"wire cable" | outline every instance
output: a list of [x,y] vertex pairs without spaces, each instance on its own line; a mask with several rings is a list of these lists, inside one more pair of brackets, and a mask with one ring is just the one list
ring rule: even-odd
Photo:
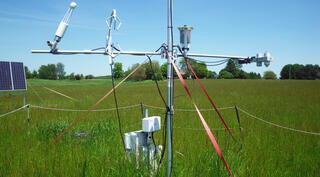
[[147,55],[146,55],[149,60],[149,62],[152,72],[153,72],[154,80],[156,84],[158,91],[159,94],[166,108],[168,109],[167,104],[162,94],[158,84],[157,79],[155,75],[155,70],[153,69],[151,57]]
[[[168,107],[166,102],[162,94],[155,75],[155,70],[153,69],[151,57],[147,55],[146,55],[149,60],[149,62],[152,72],[153,72],[154,80],[156,84],[158,92],[166,108],[166,112],[165,115],[163,133],[162,131],[163,137],[163,145],[164,145],[159,162],[159,166],[157,170],[156,176],[160,175],[159,174],[159,170],[165,153],[166,147],[167,128],[166,124],[167,120],[167,114],[170,110],[170,108]],[[152,135],[152,139],[155,145],[156,145],[155,142],[153,138],[153,133]],[[159,50],[162,48],[160,47],[158,50]]]
[[112,80],[112,84],[114,91],[113,90],[115,103],[117,115],[119,130],[119,131],[122,141],[124,152],[125,150],[125,145],[123,136],[121,127],[121,123],[119,111],[117,97],[116,98],[116,93],[114,81],[114,73],[112,65],[110,65],[111,69]]

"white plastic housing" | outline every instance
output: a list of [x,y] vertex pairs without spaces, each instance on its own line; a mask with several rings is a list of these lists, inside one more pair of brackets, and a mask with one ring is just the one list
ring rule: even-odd
[[161,129],[161,118],[158,116],[153,116],[151,117],[143,118],[142,123],[142,130],[145,132],[152,132],[157,131]]
[[135,151],[136,147],[146,146],[147,144],[147,133],[146,133],[141,130],[140,131],[136,131],[127,133],[125,133],[125,140],[124,138],[125,144],[125,149],[132,151]]
[[64,22],[61,22],[58,27],[57,31],[56,32],[56,36],[60,37],[61,39],[63,37],[66,30],[67,30],[68,24]]

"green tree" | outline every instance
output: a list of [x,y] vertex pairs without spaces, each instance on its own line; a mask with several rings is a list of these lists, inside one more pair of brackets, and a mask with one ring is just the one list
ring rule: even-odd
[[32,78],[32,74],[26,65],[25,67],[24,65],[24,68],[26,79],[28,79]]
[[319,65],[314,65],[308,64],[304,66],[305,65],[297,64],[286,64],[282,69],[280,73],[281,79],[302,79],[313,80],[318,78],[317,74],[320,72],[320,68]]
[[166,62],[162,64],[160,70],[161,68],[161,71],[163,78],[167,78],[167,62]]
[[207,78],[216,79],[218,76],[218,74],[214,71],[208,71],[207,76]]
[[122,63],[118,62],[117,61],[114,65],[113,72],[114,78],[117,79],[122,78],[124,76],[124,72],[122,68]]
[[32,73],[32,78],[39,78],[38,75],[37,71],[35,69]]
[[77,74],[73,77],[75,77],[75,80],[81,80],[81,75],[79,74]]
[[[198,77],[198,78],[202,78],[207,77],[208,70],[206,64],[202,62],[199,63],[193,60],[188,60],[188,61],[190,65],[193,69],[195,73]],[[184,78],[185,78],[189,77],[193,75],[187,64],[184,59],[181,59],[179,63],[180,70]]]
[[47,65],[41,65],[38,71],[39,75],[39,78],[42,79],[56,80],[57,78],[57,70],[55,65],[53,64],[49,64]]
[[69,80],[76,80],[75,75],[76,74],[72,73],[68,76]]
[[260,73],[249,72],[251,73],[247,73],[247,79],[261,79],[261,77]]
[[58,79],[61,79],[59,80],[64,79],[66,72],[64,70],[64,64],[59,62],[59,63],[56,64],[57,73]]
[[282,69],[280,73],[280,78],[283,79],[292,79],[292,71],[293,65],[289,64],[285,65]]
[[93,75],[87,75],[86,74],[85,79],[93,79]]
[[157,61],[153,61],[155,62],[152,62],[152,67],[151,69],[150,63],[145,63],[143,66],[145,70],[146,78],[146,79],[150,80],[148,79],[152,79],[154,78],[154,74],[158,76],[155,77],[161,79],[163,78],[158,75],[162,75],[160,66],[158,62]]
[[232,79],[233,77],[232,73],[229,72],[224,69],[222,69],[219,73],[218,79]]
[[[160,68],[163,78],[167,78],[167,62],[166,62],[162,64]],[[173,71],[173,75],[176,79],[177,75],[176,73],[173,68],[172,73]]]
[[237,60],[234,60],[230,59],[227,64],[225,68],[224,69],[233,75],[233,78],[244,79],[248,78],[247,77],[247,73],[239,68],[243,67],[241,66],[243,65],[238,64]]
[[229,59],[225,68],[225,70],[232,74],[234,77],[237,75],[239,69],[237,68],[234,61],[230,59],[230,61]]
[[[138,81],[145,80],[146,78],[145,69],[144,67],[140,67],[136,72],[131,75],[130,80]],[[129,67],[127,71],[124,73],[127,75],[133,71],[133,70],[139,66],[138,62],[137,64],[132,65],[132,67]]]
[[263,78],[269,80],[273,80],[277,79],[276,74],[272,71],[265,71],[264,74]]

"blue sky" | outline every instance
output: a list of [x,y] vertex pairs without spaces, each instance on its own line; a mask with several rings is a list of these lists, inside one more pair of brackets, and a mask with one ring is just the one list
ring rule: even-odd
[[[264,67],[258,67],[254,64],[244,65],[243,69],[248,72],[258,72],[262,73],[267,70],[271,70],[279,74],[283,66],[288,63],[311,64],[320,64],[319,56],[320,46],[320,1],[314,0],[271,0],[267,1],[259,0],[227,0],[223,1],[205,0],[190,1],[174,0],[173,7],[174,42],[179,44],[178,26],[186,25],[193,26],[191,46],[190,52],[199,53],[245,56],[251,56],[268,51],[275,59],[268,68]],[[102,55],[75,55],[61,56],[45,54],[31,54],[31,49],[48,49],[46,41],[53,40],[56,29],[71,1],[59,0],[52,1],[46,0],[0,0],[0,7],[0,60],[7,61],[22,61],[31,70],[38,69],[41,65],[61,62],[65,64],[65,69],[68,74],[72,72],[85,74],[102,75],[110,74],[107,57]],[[117,9],[117,13],[123,23],[119,31],[113,34],[113,41],[120,44],[122,50],[149,51],[155,51],[162,43],[167,42],[167,0],[141,0],[137,1],[119,0],[78,0],[76,8],[71,19],[68,30],[59,46],[60,50],[91,49],[105,46],[106,26],[105,21],[113,9]],[[143,61],[145,57],[119,56],[115,60],[123,63],[125,69],[135,63]],[[225,66],[219,67],[209,67],[209,69],[217,72]],[[158,57],[152,57],[162,63],[166,61]]]

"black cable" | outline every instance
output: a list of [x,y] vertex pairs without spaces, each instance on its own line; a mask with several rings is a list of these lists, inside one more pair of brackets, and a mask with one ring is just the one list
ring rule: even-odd
[[163,149],[161,153],[161,156],[159,161],[159,165],[157,170],[156,177],[159,175],[159,171],[162,161],[163,160],[166,148],[166,142],[167,130],[166,132],[167,126],[166,127],[167,118],[167,112],[165,113],[164,126],[162,134],[163,132],[163,140],[164,144],[163,142],[164,146]]
[[105,47],[98,47],[100,48],[91,49],[91,51],[102,50],[100,49],[105,49]]
[[162,94],[158,84],[157,79],[155,75],[155,72],[152,65],[152,61],[150,57],[147,55],[146,55],[149,60],[149,62],[151,69],[153,72],[154,80],[156,84],[158,91],[159,94],[164,104],[167,109],[168,112],[169,107],[168,109],[167,104]]
[[[151,138],[155,147],[155,152],[156,152],[156,146],[157,146],[154,139],[154,132],[151,133]],[[156,154],[156,153],[155,153],[155,154]]]
[[141,106],[141,109],[142,119],[144,116],[143,104],[144,103],[140,102]]
[[121,128],[121,122],[119,112],[118,104],[116,95],[116,91],[114,83],[114,74],[113,70],[112,65],[110,65],[111,67],[112,83],[114,96],[114,97],[116,109],[118,122],[120,136],[121,136],[123,147],[125,152],[125,145],[123,136]]

